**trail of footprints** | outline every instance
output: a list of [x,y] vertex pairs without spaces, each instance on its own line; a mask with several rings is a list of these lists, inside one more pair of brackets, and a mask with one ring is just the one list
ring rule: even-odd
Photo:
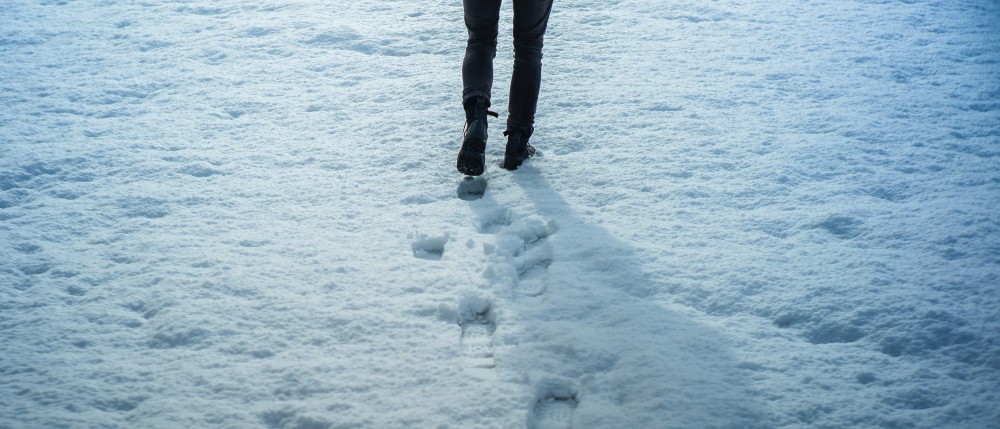
[[[552,261],[552,251],[546,240],[552,235],[555,228],[552,224],[546,224],[539,221],[514,228],[511,224],[511,214],[505,210],[499,210],[480,225],[480,231],[502,236],[495,250],[504,260],[508,260],[517,276],[512,280],[514,291],[521,295],[532,297],[541,296],[546,291],[545,276],[548,268]],[[469,367],[478,368],[493,368],[495,364],[493,357],[493,335],[496,329],[491,303],[476,302],[472,304],[463,304],[458,322],[461,329],[461,349]]]
[[[556,224],[532,218],[513,225],[511,213],[505,209],[499,208],[482,222],[479,229],[481,233],[494,234],[497,238],[494,250],[494,271],[512,273],[508,283],[518,297],[541,298],[546,292],[548,270],[553,261],[553,251],[548,239],[556,232]],[[528,415],[526,425],[527,429],[567,429],[571,427],[572,415],[578,404],[575,386],[564,382],[550,382],[543,382]],[[465,310],[459,322],[462,329],[461,343],[463,354],[471,368],[493,368],[495,364],[493,357],[493,334],[496,329],[495,318],[492,313],[492,303],[478,303],[476,311]]]
[[[458,322],[461,328],[461,340],[462,352],[468,367],[476,369],[491,369],[495,367],[493,351],[493,334],[496,329],[491,303],[474,300],[463,302],[463,309]],[[572,416],[578,404],[576,385],[570,382],[545,380],[541,383],[540,388],[527,419],[526,429],[570,429],[572,425]]]
[[[548,270],[553,261],[553,252],[548,240],[557,231],[554,223],[531,219],[514,224],[509,210],[499,207],[481,222],[478,232],[496,236],[494,271],[512,273],[509,283],[515,295],[535,299],[543,297],[547,291],[547,280]],[[461,332],[460,340],[461,352],[467,368],[478,370],[489,370],[496,366],[494,358],[494,336],[497,326],[492,302],[471,298],[460,303],[458,322]],[[575,384],[566,382],[543,382],[528,415],[526,429],[570,429],[573,413],[578,403]],[[482,199],[485,189],[485,181],[467,180],[461,183],[458,190],[458,197],[468,201]],[[430,240],[421,236],[413,245],[415,256],[427,259],[439,259],[444,246],[429,246]],[[439,256],[435,258],[425,257],[424,254]]]

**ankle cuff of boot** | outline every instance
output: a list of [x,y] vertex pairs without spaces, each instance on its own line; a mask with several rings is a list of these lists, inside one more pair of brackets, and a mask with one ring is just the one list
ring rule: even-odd
[[509,136],[512,134],[518,134],[522,140],[527,141],[530,137],[532,133],[530,131],[526,132],[522,130],[508,129],[503,132],[504,137],[505,136]]

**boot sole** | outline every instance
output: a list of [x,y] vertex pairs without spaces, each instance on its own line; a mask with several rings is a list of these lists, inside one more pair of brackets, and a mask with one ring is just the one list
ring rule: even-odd
[[466,145],[475,146],[484,146],[486,145],[473,140],[463,144],[463,148],[459,153],[457,163],[457,170],[462,173],[469,176],[478,176],[483,174],[485,167],[485,155],[486,154],[464,149]]

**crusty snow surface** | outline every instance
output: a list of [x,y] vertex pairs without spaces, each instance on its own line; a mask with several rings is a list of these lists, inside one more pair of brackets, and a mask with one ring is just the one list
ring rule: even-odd
[[1000,413],[1000,2],[986,0],[556,0],[546,40],[544,79],[534,142],[542,153],[514,173],[499,169],[510,67],[510,0],[503,5],[494,105],[502,117],[492,122],[488,172],[466,180],[453,169],[462,127],[460,67],[465,41],[461,2],[454,0],[211,1],[5,0],[0,3],[0,428],[999,428]]

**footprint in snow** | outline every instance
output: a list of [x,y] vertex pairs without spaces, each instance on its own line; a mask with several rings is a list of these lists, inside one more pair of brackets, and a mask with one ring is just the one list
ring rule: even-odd
[[572,420],[572,416],[578,404],[576,389],[572,385],[557,383],[542,390],[542,394],[536,399],[528,419],[527,429],[570,429]]
[[493,353],[493,335],[496,329],[496,324],[492,319],[490,303],[483,303],[471,311],[462,311],[458,323],[461,328],[461,343],[462,353],[466,360],[469,367],[480,368],[493,368],[495,364]]
[[514,248],[512,252],[512,262],[516,270],[517,276],[514,286],[514,291],[521,295],[532,297],[542,296],[547,288],[547,277],[548,269],[553,261],[552,248],[547,239],[555,233],[556,227],[551,222],[547,224],[528,224],[518,232],[520,245]]
[[449,235],[436,236],[430,237],[421,233],[411,245],[411,249],[415,257],[430,260],[439,260],[443,257],[445,246],[449,239]]
[[513,214],[512,214],[511,210],[501,207],[495,207],[480,215],[480,220],[477,226],[478,232],[484,234],[495,234],[499,232],[504,228],[510,226]]
[[547,277],[548,269],[552,262],[552,250],[545,238],[540,238],[534,242],[527,243],[524,249],[513,259],[517,272],[517,281],[515,285],[515,292],[524,296],[535,297],[543,295],[547,288]]
[[487,186],[487,180],[482,177],[465,177],[459,184],[457,190],[457,195],[461,200],[472,201],[481,199],[485,193]]

